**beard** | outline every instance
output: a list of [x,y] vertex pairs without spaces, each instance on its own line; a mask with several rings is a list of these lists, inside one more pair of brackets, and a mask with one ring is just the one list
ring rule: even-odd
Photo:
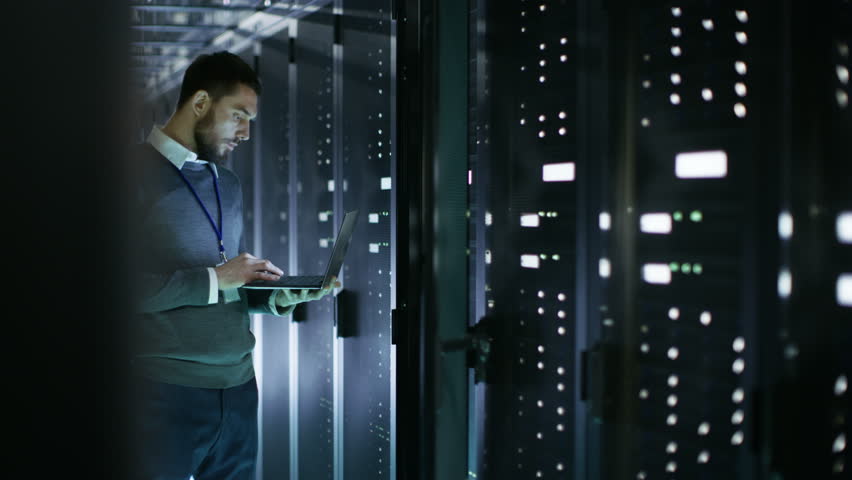
[[200,160],[206,160],[223,167],[227,159],[227,153],[219,155],[219,146],[212,132],[212,126],[214,122],[213,116],[213,112],[211,111],[195,125],[194,134],[197,150],[197,155]]

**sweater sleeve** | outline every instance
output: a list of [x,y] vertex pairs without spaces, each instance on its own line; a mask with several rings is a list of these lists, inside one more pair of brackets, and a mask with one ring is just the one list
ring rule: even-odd
[[137,295],[137,310],[143,313],[151,313],[163,311],[185,306],[203,306],[209,304],[209,296],[210,280],[208,272],[205,267],[180,270],[166,273],[143,273],[137,276],[136,291]]

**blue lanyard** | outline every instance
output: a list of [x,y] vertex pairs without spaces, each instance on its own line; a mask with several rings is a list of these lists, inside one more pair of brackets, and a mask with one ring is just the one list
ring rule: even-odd
[[192,185],[180,169],[172,163],[168,162],[175,168],[177,172],[186,184],[200,205],[207,217],[219,241],[219,248],[220,258],[223,264],[228,261],[223,242],[223,233],[222,210],[220,194],[216,174],[208,162],[207,166],[213,176],[213,180],[216,196],[219,214],[219,228],[217,226],[208,210]]

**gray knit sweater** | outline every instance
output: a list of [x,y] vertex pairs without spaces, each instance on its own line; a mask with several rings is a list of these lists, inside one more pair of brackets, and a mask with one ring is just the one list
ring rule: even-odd
[[[134,161],[134,183],[137,188],[131,226],[135,268],[139,273],[135,287],[137,311],[131,331],[135,368],[139,374],[158,381],[187,386],[207,388],[229,388],[246,382],[254,376],[251,353],[256,341],[249,328],[249,312],[281,316],[292,313],[293,307],[279,311],[269,305],[271,290],[238,290],[240,299],[226,302],[220,291],[218,303],[209,304],[210,280],[207,269],[219,263],[218,239],[205,213],[172,164],[149,144],[138,145]],[[217,166],[222,208],[224,246],[229,260],[244,251],[241,188],[237,177],[228,169]],[[218,210],[211,169],[202,164],[188,162],[180,169],[192,184],[214,220],[218,223]]]

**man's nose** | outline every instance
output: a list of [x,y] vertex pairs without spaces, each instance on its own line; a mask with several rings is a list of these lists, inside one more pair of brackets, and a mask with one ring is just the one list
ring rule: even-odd
[[239,127],[236,133],[236,136],[239,141],[242,142],[249,140],[250,136],[250,123],[246,122]]

